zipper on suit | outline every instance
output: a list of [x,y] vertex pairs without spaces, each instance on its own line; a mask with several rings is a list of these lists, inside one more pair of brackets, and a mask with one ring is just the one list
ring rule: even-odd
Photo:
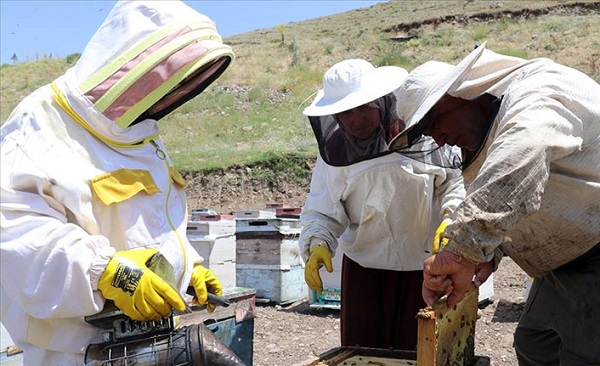
[[177,229],[173,224],[169,214],[169,202],[173,188],[173,183],[169,163],[166,158],[166,154],[154,139],[148,141],[154,146],[157,157],[161,160],[165,162],[165,166],[167,170],[168,180],[169,181],[167,197],[165,203],[166,211],[165,215],[171,229],[175,234],[179,242],[182,255],[182,272],[180,277],[177,282],[178,289],[180,288],[182,279],[184,278],[187,270],[187,255],[185,246],[184,241],[181,237]]

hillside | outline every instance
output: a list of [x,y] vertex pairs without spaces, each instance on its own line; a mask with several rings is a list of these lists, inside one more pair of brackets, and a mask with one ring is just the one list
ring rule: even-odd
[[[432,58],[455,64],[477,44],[487,41],[487,47],[498,52],[527,58],[547,57],[581,70],[600,82],[600,40],[593,35],[600,33],[600,1],[547,1],[428,0],[424,1],[391,1],[366,8],[237,35],[223,40],[233,47],[237,57],[232,67],[204,93],[162,120],[164,139],[178,168],[185,172],[190,184],[191,207],[210,206],[224,211],[247,207],[262,207],[264,201],[284,201],[300,205],[307,190],[311,165],[316,154],[316,144],[309,126],[300,111],[320,87],[322,74],[332,64],[346,58],[362,57],[377,65],[398,65],[409,70]],[[54,79],[72,65],[73,55],[63,60],[44,59],[29,63],[0,66],[0,115],[3,123],[18,101],[38,87]]]

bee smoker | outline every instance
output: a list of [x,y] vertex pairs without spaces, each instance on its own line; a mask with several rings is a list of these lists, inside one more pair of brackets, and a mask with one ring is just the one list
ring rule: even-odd
[[[232,351],[203,323],[194,324],[178,328],[179,315],[175,315],[156,321],[134,321],[127,316],[108,299],[101,313],[85,317],[87,322],[105,330],[103,334],[103,343],[91,344],[87,347],[85,355],[85,366],[163,366],[167,365],[188,366],[245,366],[238,356]],[[168,282],[173,283],[172,266],[160,255],[156,255],[148,262],[148,267]],[[227,299],[209,293],[209,301],[225,307],[229,304]]]
[[[166,365],[207,366],[243,366],[244,364],[238,357],[218,339],[206,325],[200,323],[174,330],[143,335],[135,337],[113,340],[98,344],[90,344],[86,350],[85,359],[85,366],[162,366]],[[152,322],[135,322],[134,327],[145,328],[149,331],[153,330],[152,325],[142,324]]]

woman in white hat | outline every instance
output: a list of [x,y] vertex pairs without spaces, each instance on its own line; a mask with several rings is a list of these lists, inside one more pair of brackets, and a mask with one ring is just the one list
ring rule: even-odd
[[390,144],[393,149],[409,144],[423,133],[432,137],[440,144],[457,145],[465,151],[464,177],[468,185],[467,196],[454,213],[453,222],[443,233],[448,243],[443,251],[427,259],[423,296],[428,303],[435,301],[438,293],[450,290],[449,304],[460,301],[475,272],[496,263],[505,255],[509,256],[529,275],[535,278],[522,316],[515,332],[515,349],[520,365],[600,365],[600,160],[600,84],[581,72],[544,58],[528,60],[498,54],[479,46],[456,66],[446,65],[441,73],[439,63],[430,61],[416,68],[407,78],[399,94],[398,112],[407,122],[406,129]]
[[349,59],[336,64],[324,74],[323,88],[303,113],[308,116],[319,146],[319,156],[313,172],[310,191],[301,216],[302,230],[299,241],[303,258],[306,262],[305,277],[310,289],[322,291],[323,283],[318,270],[324,266],[332,273],[332,257],[340,248],[343,256],[341,287],[341,345],[356,346],[416,350],[417,338],[416,312],[425,305],[421,297],[422,271],[423,260],[428,256],[435,226],[452,212],[465,195],[460,171],[427,165],[387,149],[388,141],[403,127],[395,112],[396,99],[393,93],[403,82],[407,73],[403,68],[388,66],[376,68],[367,61],[359,59]]

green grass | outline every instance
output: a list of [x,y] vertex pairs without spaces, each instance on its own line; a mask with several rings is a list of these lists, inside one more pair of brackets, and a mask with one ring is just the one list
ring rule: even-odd
[[[489,1],[436,0],[406,1],[397,0],[378,4],[367,8],[256,31],[227,38],[225,42],[232,45],[237,57],[231,68],[202,94],[170,114],[161,123],[162,136],[178,169],[187,172],[199,171],[218,172],[233,166],[252,167],[252,179],[275,179],[271,170],[284,171],[286,175],[307,174],[306,159],[316,157],[317,148],[312,131],[301,110],[312,100],[312,96],[321,86],[322,75],[332,64],[347,58],[365,58],[377,66],[396,65],[410,70],[431,58],[456,64],[476,45],[486,41],[489,48],[500,53],[526,58],[547,57],[576,68],[600,81],[600,40],[590,35],[600,34],[600,11],[598,7],[580,8],[576,11],[558,9],[540,17],[498,16],[493,19],[471,18],[467,21],[432,22],[416,27],[408,26],[414,22],[436,19],[449,15],[459,15],[463,18],[489,12],[517,10],[526,5],[529,9],[574,3],[574,0],[524,2],[520,0],[505,0],[499,9],[491,9]],[[31,62],[0,66],[0,116],[3,124],[17,103],[34,90],[61,75],[78,58],[77,53],[64,59],[45,58]]]
[[22,99],[41,86],[51,82],[63,73],[68,68],[73,64],[66,63],[66,59],[55,59],[45,58],[37,61],[12,65],[6,64],[0,65],[0,115],[3,124],[12,110],[18,103]]

